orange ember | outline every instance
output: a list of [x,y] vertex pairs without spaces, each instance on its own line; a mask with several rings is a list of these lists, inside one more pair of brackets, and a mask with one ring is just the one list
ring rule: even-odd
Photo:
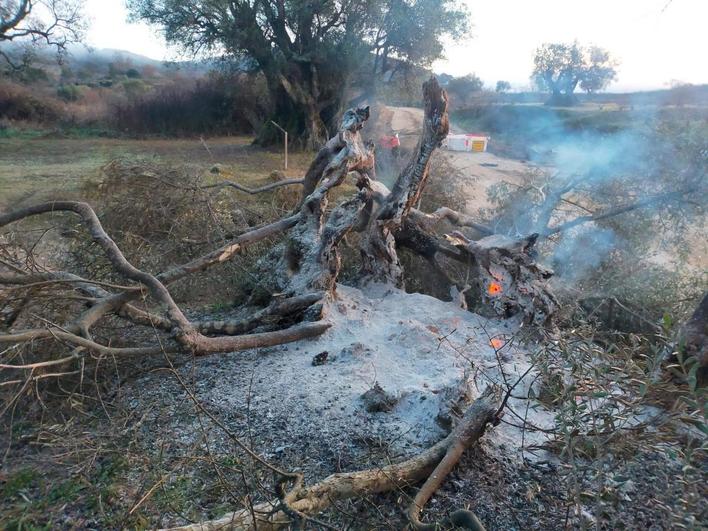
[[491,282],[489,285],[488,290],[488,294],[491,295],[497,295],[501,293],[502,291],[502,285],[496,282]]
[[504,340],[503,340],[499,338],[491,338],[489,342],[492,347],[496,350],[498,350],[502,348],[505,344]]

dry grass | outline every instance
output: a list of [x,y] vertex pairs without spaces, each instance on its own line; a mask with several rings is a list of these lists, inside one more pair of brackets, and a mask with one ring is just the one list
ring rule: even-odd
[[[78,190],[84,182],[100,179],[100,168],[115,158],[151,159],[155,162],[188,166],[196,172],[207,172],[215,163],[231,173],[233,178],[245,184],[265,181],[273,170],[282,170],[283,153],[277,150],[266,150],[251,146],[251,137],[225,137],[205,139],[208,151],[199,139],[162,139],[140,140],[104,138],[69,139],[58,137],[45,136],[34,138],[18,138],[0,139],[0,208],[15,204],[19,200],[40,200],[47,197],[68,196],[76,197]],[[287,176],[298,177],[303,175],[311,158],[309,153],[290,153]]]

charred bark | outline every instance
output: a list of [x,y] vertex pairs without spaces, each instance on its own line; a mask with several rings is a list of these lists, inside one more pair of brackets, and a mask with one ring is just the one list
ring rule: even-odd
[[417,146],[408,164],[399,175],[390,193],[382,200],[379,208],[371,216],[367,229],[363,232],[360,248],[364,272],[371,280],[389,283],[399,286],[403,283],[401,266],[396,251],[394,234],[398,232],[413,206],[419,199],[427,180],[432,153],[439,147],[449,131],[449,124],[447,110],[448,101],[446,92],[441,88],[434,77],[423,84],[424,112],[423,129]]
[[489,236],[478,241],[469,240],[458,231],[446,236],[449,242],[474,259],[476,273],[476,282],[484,304],[491,308],[498,316],[509,317],[521,313],[526,323],[537,325],[546,325],[558,307],[558,303],[546,282],[553,274],[551,270],[543,267],[535,262],[533,248],[539,235],[534,235],[518,240],[499,235]]

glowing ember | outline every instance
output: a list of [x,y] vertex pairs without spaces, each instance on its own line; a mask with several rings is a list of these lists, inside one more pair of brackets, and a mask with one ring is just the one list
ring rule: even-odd
[[488,287],[488,294],[494,296],[500,294],[502,291],[502,285],[496,282],[491,282]]
[[491,338],[489,342],[492,347],[496,350],[500,349],[505,345],[505,341],[499,338]]

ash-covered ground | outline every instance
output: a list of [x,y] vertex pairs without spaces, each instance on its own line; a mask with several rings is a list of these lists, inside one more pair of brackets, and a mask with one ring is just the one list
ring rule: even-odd
[[[363,291],[339,285],[336,300],[328,305],[326,317],[333,326],[319,338],[276,347],[196,359],[177,368],[198,401],[264,458],[284,467],[296,467],[304,472],[309,483],[319,480],[331,473],[375,467],[416,454],[444,437],[466,406],[492,382],[514,384],[530,365],[527,348],[518,342],[519,322],[484,318],[434,298],[377,286]],[[204,419],[177,380],[157,371],[142,376],[122,388],[121,399],[130,409],[143,412],[144,434],[155,433],[154,441],[146,437],[141,443],[177,456],[207,441],[212,453],[228,453],[232,443],[224,432]],[[543,433],[526,429],[517,421],[498,425],[485,436],[485,458],[508,465],[525,459],[549,461],[546,451],[533,448],[545,442]],[[531,371],[517,386],[509,403],[520,419],[525,418],[535,427],[551,428],[554,415],[537,402],[529,409],[524,397],[535,374]]]

